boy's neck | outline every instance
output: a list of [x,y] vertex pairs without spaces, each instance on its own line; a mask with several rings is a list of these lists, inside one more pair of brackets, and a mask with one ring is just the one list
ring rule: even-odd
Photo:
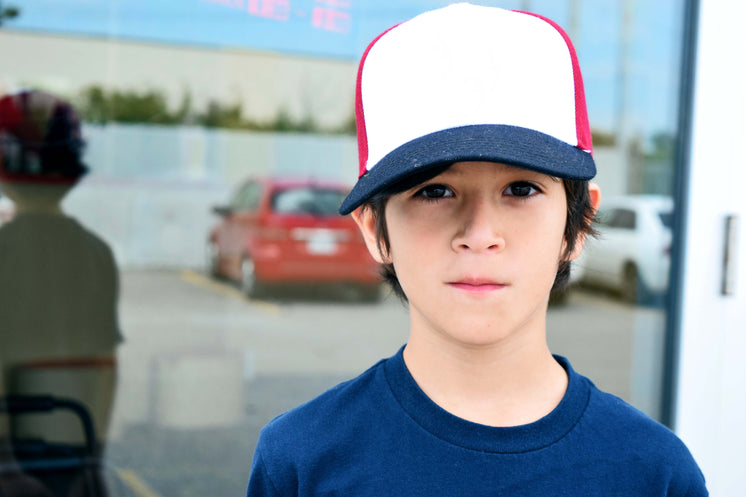
[[15,211],[19,214],[46,214],[50,215],[65,216],[59,204],[49,204],[41,202],[31,202],[23,204],[18,204]]
[[508,342],[480,347],[459,346],[433,335],[413,332],[404,351],[404,360],[412,376],[427,396],[442,408],[454,415],[467,420],[489,426],[517,426],[537,421],[551,412],[563,398],[568,381],[566,372],[549,351],[543,330],[526,334]]

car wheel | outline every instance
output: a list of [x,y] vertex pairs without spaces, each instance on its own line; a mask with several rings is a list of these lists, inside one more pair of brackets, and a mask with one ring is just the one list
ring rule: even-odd
[[216,243],[210,240],[206,243],[205,254],[205,262],[208,276],[216,277],[219,276],[219,250]]
[[358,288],[359,301],[367,303],[376,303],[380,301],[382,297],[381,294],[381,289],[379,285],[372,286],[366,285]]
[[643,282],[640,277],[638,268],[633,264],[630,263],[625,266],[621,291],[621,295],[624,301],[631,303],[646,303],[649,298],[648,293]]
[[240,288],[242,292],[250,298],[256,297],[258,294],[258,284],[256,278],[254,261],[250,257],[247,256],[243,258],[241,264],[241,273]]

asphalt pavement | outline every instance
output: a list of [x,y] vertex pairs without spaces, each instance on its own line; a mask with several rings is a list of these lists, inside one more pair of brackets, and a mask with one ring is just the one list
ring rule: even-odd
[[[274,416],[365,370],[379,359],[393,355],[406,340],[408,321],[406,309],[398,300],[388,294],[377,304],[361,303],[335,292],[277,296],[264,300],[248,300],[230,283],[213,280],[193,270],[131,270],[121,273],[120,318],[125,341],[119,348],[119,377],[114,414],[109,434],[106,457],[113,495],[194,497],[243,495],[259,430]],[[575,291],[564,305],[551,307],[548,316],[548,339],[553,352],[569,357],[576,370],[592,378],[597,385],[655,414],[664,313],[661,309],[633,307],[602,291]]]

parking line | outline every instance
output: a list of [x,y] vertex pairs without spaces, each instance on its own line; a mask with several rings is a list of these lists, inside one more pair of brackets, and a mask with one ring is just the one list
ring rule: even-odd
[[276,315],[282,314],[282,310],[280,306],[263,301],[248,298],[244,293],[228,284],[218,282],[206,276],[191,270],[181,270],[181,279],[191,284],[232,299],[241,301],[265,312]]
[[133,471],[129,469],[117,469],[116,472],[121,480],[125,483],[136,496],[141,497],[162,497],[154,490]]

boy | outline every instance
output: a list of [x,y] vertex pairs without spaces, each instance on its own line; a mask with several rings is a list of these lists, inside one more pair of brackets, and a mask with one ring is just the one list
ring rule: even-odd
[[[90,371],[91,387],[76,384],[73,392],[66,392],[85,403],[92,415],[101,449],[107,431],[114,399],[116,358],[116,347],[122,341],[117,314],[118,274],[112,251],[105,242],[63,211],[61,202],[89,170],[83,162],[84,143],[79,117],[70,104],[52,94],[37,90],[29,90],[3,96],[0,100],[0,187],[15,204],[15,217],[0,228],[0,372],[0,393],[23,395],[38,393],[26,377],[33,377],[35,371],[56,370]],[[54,415],[53,429],[56,437],[77,440],[81,434],[78,426],[59,423]]]
[[566,359],[552,356],[546,344],[545,325],[549,289],[567,279],[570,261],[579,256],[601,193],[587,181],[596,175],[581,78],[572,43],[556,24],[534,15],[461,3],[423,14],[382,34],[369,46],[359,67],[356,106],[361,177],[339,211],[354,216],[373,257],[383,265],[384,276],[410,305],[410,335],[406,347],[358,377],[271,421],[260,436],[248,489],[248,496],[354,495],[359,496],[548,495],[707,496],[703,477],[685,446],[672,433],[617,398],[599,391],[590,381],[574,372]]

